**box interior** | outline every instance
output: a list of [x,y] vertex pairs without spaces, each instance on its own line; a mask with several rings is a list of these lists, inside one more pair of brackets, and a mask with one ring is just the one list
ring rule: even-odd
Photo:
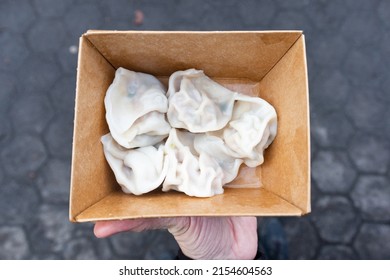
[[[272,216],[301,215],[310,212],[310,159],[308,93],[304,38],[301,31],[257,32],[147,32],[89,31],[80,38],[72,165],[70,208],[70,220],[76,222],[146,217],[197,216],[228,216],[239,215]],[[195,198],[173,191],[165,193],[158,189],[150,193],[139,196],[122,193],[104,156],[100,137],[109,132],[105,119],[104,96],[115,75],[115,71],[118,67],[153,74],[166,84],[167,77],[175,71],[191,68],[202,69],[209,76],[228,88],[248,95],[259,96],[272,104],[278,113],[278,134],[272,145],[265,151],[265,163],[251,172],[251,181],[243,172],[232,185],[244,185],[250,188],[225,188],[224,194],[208,198]]]

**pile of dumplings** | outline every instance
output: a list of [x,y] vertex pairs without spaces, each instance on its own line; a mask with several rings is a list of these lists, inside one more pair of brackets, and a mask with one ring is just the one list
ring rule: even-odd
[[177,190],[190,196],[207,197],[223,193],[223,186],[235,179],[242,162],[251,167],[256,167],[264,162],[263,152],[274,140],[277,130],[277,117],[275,109],[263,99],[244,95],[227,89],[206,76],[203,71],[192,69],[174,72],[169,79],[168,92],[158,79],[151,75],[118,68],[113,82],[108,89],[105,98],[106,119],[111,132],[101,138],[105,156],[115,175],[117,181],[124,192],[139,195],[152,191],[162,185],[162,191]]

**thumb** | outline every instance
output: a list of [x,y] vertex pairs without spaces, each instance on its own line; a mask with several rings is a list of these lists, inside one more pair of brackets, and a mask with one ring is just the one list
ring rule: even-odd
[[141,232],[141,231],[157,229],[167,229],[175,231],[179,231],[186,226],[186,218],[180,217],[175,218],[151,218],[129,219],[125,220],[103,221],[99,221],[95,223],[94,229],[94,233],[96,237],[101,238],[107,237],[117,233],[128,231]]

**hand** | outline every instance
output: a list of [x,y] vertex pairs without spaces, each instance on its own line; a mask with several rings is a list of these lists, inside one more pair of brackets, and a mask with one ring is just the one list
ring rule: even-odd
[[107,237],[120,232],[131,231],[140,232],[140,231],[156,229],[167,229],[173,235],[184,254],[190,258],[195,259],[253,259],[257,252],[257,221],[255,217],[179,217],[175,218],[148,218],[129,220],[103,221],[95,223],[94,232],[97,238]]

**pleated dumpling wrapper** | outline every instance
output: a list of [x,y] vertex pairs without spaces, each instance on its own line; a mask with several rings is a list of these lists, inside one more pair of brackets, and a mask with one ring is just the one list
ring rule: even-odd
[[114,173],[116,180],[124,192],[139,195],[149,192],[159,187],[162,183],[166,175],[167,168],[164,165],[164,144],[159,144],[157,149],[155,146],[150,146],[133,149],[126,149],[120,146],[112,137],[109,132],[100,139],[103,144],[104,152],[106,159]]
[[238,94],[235,99],[236,100],[231,121],[228,124],[223,130],[216,133],[216,134],[223,135],[223,139],[229,149],[233,151],[236,157],[243,159],[245,164],[250,167],[256,167],[264,162],[264,158],[263,154],[265,149],[269,146],[276,137],[277,129],[277,115],[275,109],[266,101],[258,97],[254,97]]
[[105,97],[106,119],[111,133],[116,142],[126,148],[142,147],[156,144],[168,136],[171,127],[165,118],[165,114],[168,108],[168,102],[165,93],[165,88],[158,79],[151,75],[132,71],[119,67],[116,71],[114,80],[108,89]]
[[192,69],[174,72],[169,79],[169,86],[167,94],[169,102],[169,106],[167,116],[172,127],[186,129],[191,132],[196,133],[200,133],[210,131],[215,131],[223,128],[229,121],[232,115],[234,100],[236,93],[231,91],[207,77],[203,71]]
[[167,174],[163,186],[163,191],[176,190],[184,193],[190,196],[203,197],[209,197],[214,195],[223,193],[223,186],[222,182],[223,178],[223,172],[217,161],[206,153],[202,153],[199,155],[195,150],[193,144],[196,135],[191,133],[177,130],[173,128],[170,133],[165,145],[166,156],[165,160],[167,168]]
[[221,138],[215,136],[204,134],[197,134],[194,140],[194,148],[198,154],[206,154],[216,160],[218,164],[221,168],[223,172],[223,176],[222,183],[224,185],[234,180],[237,176],[240,167],[243,162],[242,158],[237,158],[236,154],[228,147]]

